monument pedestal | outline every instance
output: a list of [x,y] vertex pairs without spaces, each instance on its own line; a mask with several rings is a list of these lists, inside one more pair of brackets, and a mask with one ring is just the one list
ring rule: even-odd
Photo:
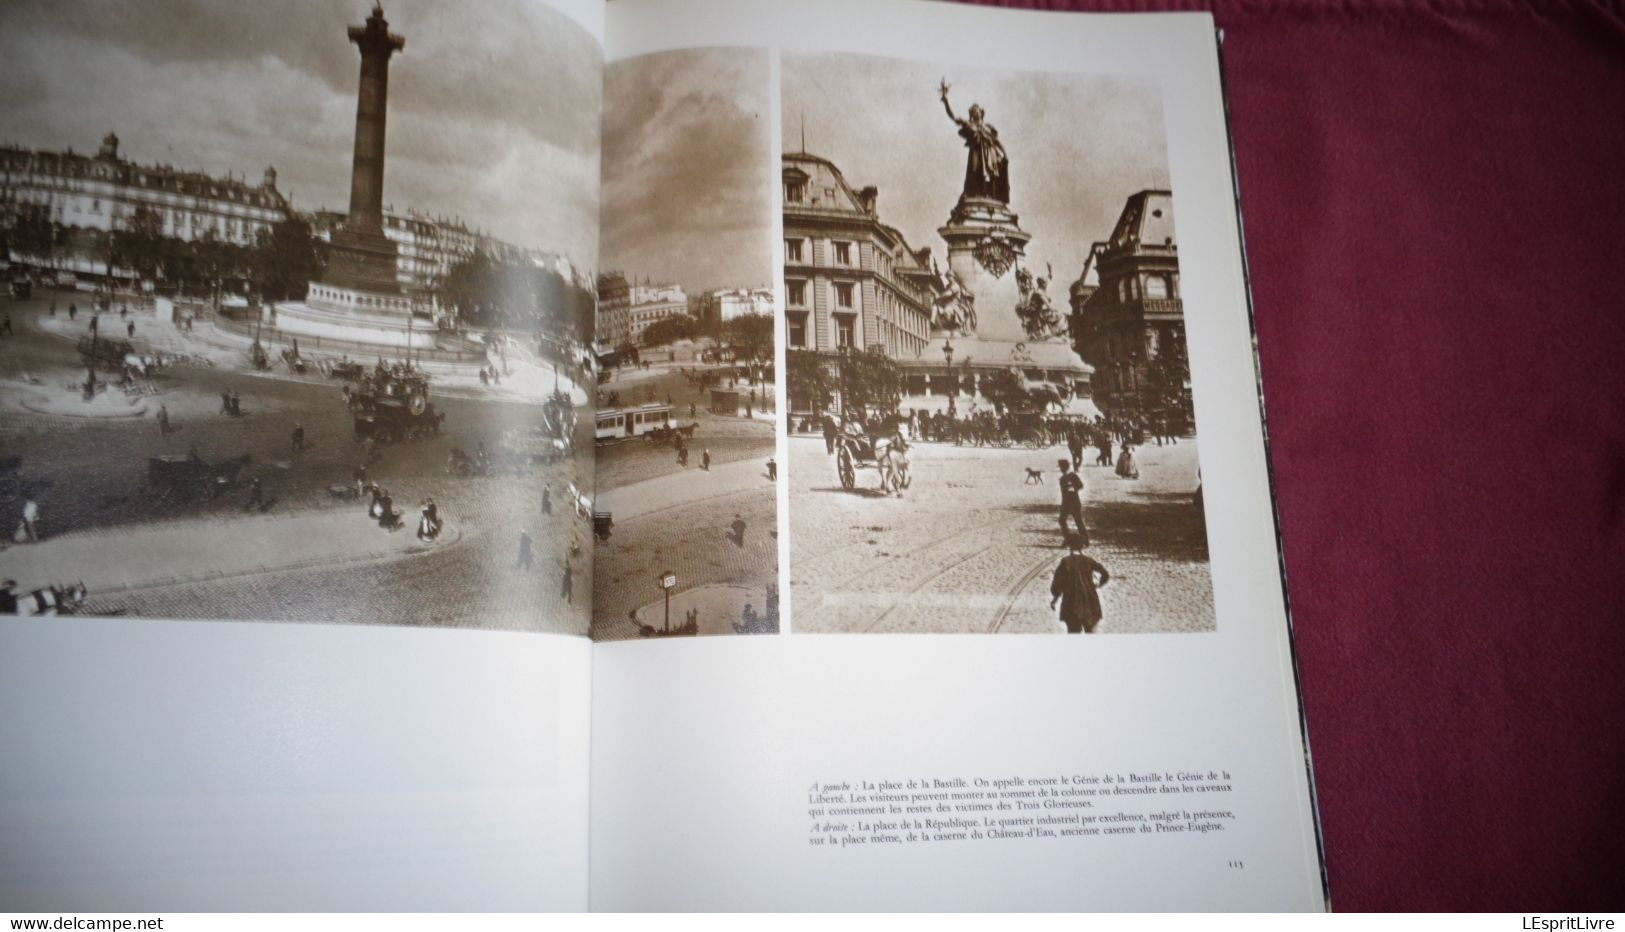
[[1016,265],[1025,257],[1025,247],[1032,237],[1019,227],[1017,215],[1005,204],[991,199],[962,197],[952,213],[948,224],[937,231],[948,247],[948,266],[973,297],[978,331],[990,331],[990,336],[1020,340],[1021,332],[1014,313],[1020,298],[1015,272]]
[[381,295],[401,295],[397,273],[398,247],[380,231],[359,230],[347,225],[334,231],[328,250],[327,267],[321,279],[322,283],[338,288]]

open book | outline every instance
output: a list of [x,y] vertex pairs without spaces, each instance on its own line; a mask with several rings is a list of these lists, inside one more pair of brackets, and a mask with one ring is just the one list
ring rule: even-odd
[[7,618],[0,634],[0,908],[19,910],[874,909],[1320,909],[1324,890],[1273,515],[1215,34],[1208,16],[1076,16],[909,2],[499,0],[463,6],[399,1],[382,10],[351,3],[55,4],[7,9],[0,37],[0,218],[8,283],[0,352]]

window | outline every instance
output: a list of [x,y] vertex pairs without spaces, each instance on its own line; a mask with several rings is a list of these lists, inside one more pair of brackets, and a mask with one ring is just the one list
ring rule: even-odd
[[843,266],[847,266],[851,265],[851,244],[846,242],[833,242],[834,263]]
[[1168,297],[1168,280],[1162,275],[1150,275],[1145,282],[1145,296],[1149,299],[1164,299]]
[[801,203],[805,200],[806,190],[806,183],[804,179],[785,179],[785,198],[788,203]]
[[807,315],[803,313],[787,314],[788,344],[794,348],[806,348],[806,321]]
[[854,332],[855,328],[855,317],[851,315],[837,315],[835,319],[837,331],[837,346],[843,348],[849,348],[855,346]]
[[834,288],[837,307],[849,310],[853,308],[854,290],[854,284],[847,282],[834,283]]
[[786,285],[788,306],[806,306],[806,283],[802,281],[787,281]]
[[800,239],[787,239],[785,242],[786,254],[786,261],[790,263],[800,263],[804,261],[804,241]]

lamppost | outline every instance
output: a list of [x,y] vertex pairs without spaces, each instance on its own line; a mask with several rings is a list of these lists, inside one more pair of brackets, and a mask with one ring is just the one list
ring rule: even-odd
[[664,600],[664,612],[663,633],[670,633],[670,602],[671,592],[678,582],[675,573],[667,571],[658,578],[658,582],[663,592]]
[[955,397],[957,393],[958,384],[952,368],[954,351],[950,335],[945,341],[943,352],[945,357],[948,386],[948,415],[950,419],[955,419],[957,415]]

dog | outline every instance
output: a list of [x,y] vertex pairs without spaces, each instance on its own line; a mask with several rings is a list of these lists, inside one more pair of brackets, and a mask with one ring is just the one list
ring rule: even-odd
[[1037,484],[1044,484],[1044,474],[1043,470],[1029,468],[1025,468],[1026,475],[1023,483],[1024,485]]

